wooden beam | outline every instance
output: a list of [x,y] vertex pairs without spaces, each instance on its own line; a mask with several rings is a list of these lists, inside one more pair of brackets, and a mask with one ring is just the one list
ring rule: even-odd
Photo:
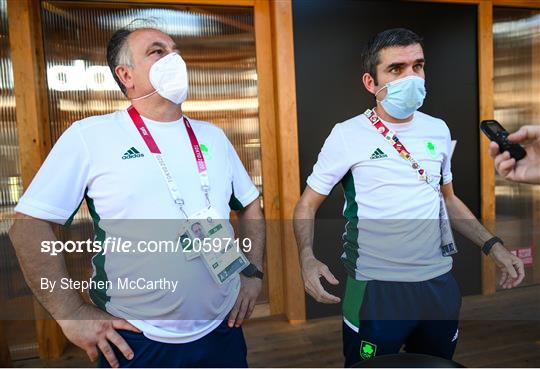
[[[540,119],[540,36],[540,25],[536,24],[534,26],[534,32],[531,41],[531,46],[532,50],[531,61],[532,76],[531,81],[531,92],[530,96],[532,101],[532,122],[538,122]],[[531,191],[532,209],[531,247],[533,248],[533,253],[536,257],[534,258],[532,270],[533,274],[532,282],[536,284],[540,283],[540,197],[540,189],[535,188]],[[532,11],[530,15],[538,16],[540,11]]]
[[493,6],[497,6],[512,7],[521,8],[540,9],[540,2],[537,0],[492,0]]
[[[491,1],[482,1],[478,7],[478,52],[479,58],[478,62],[479,84],[479,104],[480,120],[493,119],[494,115],[494,88],[493,84],[494,72],[493,35],[493,9]],[[495,231],[495,170],[493,162],[488,153],[489,141],[483,134],[480,134],[480,153],[481,175],[481,215],[484,225],[493,232]],[[489,257],[482,255],[481,264],[482,294],[491,294],[495,292],[496,288],[496,277],[495,266]]]
[[123,7],[122,3],[132,4],[152,4],[152,3],[168,5],[198,5],[231,6],[253,7],[258,0],[186,0],[121,0],[88,0],[91,2],[95,1],[96,2],[118,4]]
[[[21,166],[21,175],[24,188],[28,186],[44,160],[51,147],[49,126],[48,105],[46,89],[45,70],[40,18],[40,2],[36,0],[7,0],[7,6],[9,25],[9,36],[12,59],[16,108],[17,125]],[[65,340],[60,328],[42,307],[35,301],[35,305],[37,340],[41,358],[56,358],[60,356],[65,346]]]
[[540,0],[404,0],[407,1],[425,2],[434,3],[465,4],[486,5],[522,8],[536,9],[540,9]]
[[63,334],[60,327],[50,315],[39,303],[35,298],[34,301],[34,310],[36,322],[36,334],[40,358],[45,359],[57,359],[61,357],[67,344],[67,340]]
[[41,32],[41,25],[35,23],[39,21],[39,2],[35,0],[7,0],[7,5],[9,21],[9,36],[13,67],[14,87],[21,167],[21,175],[24,188],[27,188],[32,179],[39,169],[51,146],[48,118],[48,106],[47,102],[44,57],[42,49]]
[[0,367],[11,367],[12,365],[10,354],[8,341],[6,335],[4,327],[4,322],[0,320]]
[[283,266],[280,214],[280,191],[277,173],[278,173],[276,129],[274,106],[274,87],[272,63],[271,32],[270,13],[268,0],[255,0],[254,12],[256,56],[258,83],[259,120],[261,145],[263,189],[264,209],[267,227],[266,248],[266,255],[268,282],[269,312],[273,315],[283,313]]
[[477,5],[483,2],[488,2],[492,0],[404,0],[407,1],[422,2],[427,3],[439,3],[460,4],[464,4]]
[[292,224],[293,215],[295,206],[300,196],[300,179],[297,118],[294,54],[292,8],[290,0],[270,1],[272,16],[272,44],[274,52],[274,72],[277,128],[278,134],[278,150],[281,215],[283,222],[283,237],[282,237],[285,286],[285,311],[289,320],[297,322],[306,320],[305,296],[298,254]]
[[256,305],[251,316],[250,315],[250,319],[265,318],[273,314],[271,314],[270,304],[268,303],[261,303]]

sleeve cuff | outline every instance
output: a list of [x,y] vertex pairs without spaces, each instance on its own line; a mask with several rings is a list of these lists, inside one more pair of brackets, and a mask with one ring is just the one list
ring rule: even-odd
[[258,198],[260,195],[257,189],[253,186],[251,190],[246,194],[242,196],[237,197],[233,192],[233,195],[234,199],[238,201],[240,206],[239,205],[230,207],[234,210],[240,210],[244,208]]
[[56,208],[36,201],[32,201],[31,203],[23,198],[19,202],[14,209],[15,211],[35,218],[44,220],[63,225],[70,218],[71,213],[65,210]]
[[309,176],[306,182],[308,186],[316,192],[322,195],[327,196],[331,192],[332,188],[328,189],[325,185],[320,183],[320,181],[317,181],[313,176]]
[[451,173],[444,175],[443,173],[443,185],[445,185],[451,182],[452,182],[453,178],[452,173]]

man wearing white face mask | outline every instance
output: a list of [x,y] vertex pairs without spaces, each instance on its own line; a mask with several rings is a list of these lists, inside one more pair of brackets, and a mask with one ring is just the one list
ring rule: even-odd
[[376,108],[335,126],[326,140],[295,211],[295,229],[306,291],[318,301],[324,303],[339,303],[341,299],[325,291],[319,279],[323,276],[331,285],[339,283],[326,266],[315,258],[312,247],[314,220],[317,210],[335,185],[341,182],[345,197],[343,214],[347,221],[344,234],[342,259],[348,275],[343,303],[343,346],[346,366],[381,355],[398,353],[402,345],[409,352],[452,358],[458,338],[458,321],[461,298],[459,288],[451,273],[452,263],[451,255],[457,252],[449,222],[490,256],[502,271],[500,284],[504,289],[518,286],[524,276],[523,263],[504,248],[501,240],[488,232],[453,192],[450,160],[451,142],[449,129],[443,121],[418,111],[426,95],[422,41],[414,32],[404,29],[391,29],[376,35],[368,44],[364,52],[364,87],[376,100]]
[[[188,96],[188,78],[186,65],[171,37],[155,29],[142,28],[135,30],[121,29],[113,35],[107,48],[107,60],[116,81],[132,105],[129,109],[76,121],[61,136],[16,207],[17,217],[10,234],[27,281],[38,299],[57,321],[68,339],[86,351],[92,360],[99,358],[101,366],[128,367],[246,367],[246,348],[241,325],[251,314],[262,285],[262,266],[265,232],[258,192],[224,132],[212,124],[191,119],[182,115],[182,104]],[[103,243],[112,236],[132,241],[132,249],[98,252],[92,260],[93,270],[89,293],[94,305],[85,303],[74,288],[42,288],[44,279],[59,286],[61,280],[69,278],[62,254],[51,257],[40,253],[40,241],[55,239],[50,223],[69,224],[84,198],[94,221],[96,241]],[[137,241],[189,240],[189,230],[198,227],[198,233],[191,236],[192,242],[203,234],[223,235],[222,242],[233,241],[232,228],[228,222],[230,210],[236,210],[240,221],[251,220],[241,236],[251,239],[251,248],[244,255],[231,247],[211,255],[172,249],[151,253],[150,244],[136,247]],[[148,226],[125,228],[125,220],[160,220],[159,239],[147,239]],[[188,226],[168,228],[166,220],[182,220]],[[203,143],[213,155],[206,156],[201,149]]]

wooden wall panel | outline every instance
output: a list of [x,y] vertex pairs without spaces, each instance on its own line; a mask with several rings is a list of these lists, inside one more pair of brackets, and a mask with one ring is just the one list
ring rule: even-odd
[[292,10],[291,1],[271,1],[273,46],[274,54],[274,71],[277,127],[280,192],[281,211],[280,215],[283,222],[283,233],[282,240],[285,286],[285,312],[291,321],[305,321],[305,296],[298,255],[292,224],[293,215],[295,206],[300,196],[300,177],[298,143],[294,55]]
[[259,114],[262,160],[264,209],[267,227],[266,259],[267,265],[269,305],[271,314],[279,314],[283,312],[283,286],[281,241],[280,208],[280,191],[277,173],[278,173],[276,130],[274,104],[274,86],[272,64],[273,51],[271,47],[271,23],[268,0],[256,0],[254,6],[258,85]]
[[[535,35],[532,40],[532,54],[531,63],[533,67],[532,70],[532,78],[531,99],[533,103],[533,121],[536,122],[540,121],[540,40],[540,36],[540,24],[535,24],[534,29]],[[531,197],[533,202],[532,207],[532,223],[533,227],[532,234],[532,251],[535,256],[533,263],[533,267],[529,271],[533,273],[532,282],[536,284],[540,283],[540,257],[538,256],[540,253],[540,195],[535,196]],[[531,11],[531,15],[540,16],[540,10]]]
[[258,0],[191,0],[187,1],[177,0],[86,0],[88,1],[105,2],[109,2],[114,4],[114,5],[118,4],[119,7],[123,7],[127,4],[122,3],[135,4],[139,3],[144,4],[154,3],[176,5],[204,5],[227,6],[243,6],[250,7],[255,5]]
[[[494,76],[493,49],[493,10],[490,2],[482,1],[478,7],[478,26],[479,88],[480,120],[493,119],[494,115],[494,91],[493,80]],[[482,134],[480,139],[481,181],[481,196],[482,200],[481,207],[482,220],[487,227],[493,232],[495,232],[495,172],[493,161],[488,153],[489,140]],[[483,294],[491,294],[495,292],[496,286],[496,281],[495,264],[487,257],[482,255],[481,263],[482,273],[482,290]]]
[[0,320],[0,367],[11,367],[12,365],[10,355],[8,342],[5,331],[4,326],[4,322]]
[[512,7],[523,8],[540,9],[540,1],[536,0],[492,0],[493,6],[503,6]]
[[[40,17],[40,4],[38,0],[8,0],[9,37],[12,57],[17,124],[21,165],[21,175],[24,188],[26,188],[44,160],[51,147],[48,117],[48,107],[46,87],[44,58],[42,44]],[[60,328],[38,302],[34,300],[34,308],[36,319],[37,340],[41,358],[59,358],[65,346],[65,339]]]

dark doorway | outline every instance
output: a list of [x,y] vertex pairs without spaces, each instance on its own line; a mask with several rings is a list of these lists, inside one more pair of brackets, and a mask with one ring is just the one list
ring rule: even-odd
[[[324,141],[335,124],[353,117],[374,106],[373,97],[365,91],[361,81],[361,51],[368,39],[382,30],[398,27],[409,28],[424,37],[426,64],[426,84],[428,95],[421,111],[445,120],[457,144],[452,161],[454,190],[476,215],[480,217],[480,164],[479,157],[477,47],[477,6],[411,2],[407,1],[293,0],[293,12],[300,160],[302,191]],[[343,192],[337,185],[319,212],[314,247],[316,256],[326,263],[339,280],[345,282],[346,276],[339,258],[342,252],[340,239],[344,222],[340,220],[343,203]],[[459,235],[455,235],[460,251],[454,259],[454,272],[464,295],[481,293],[480,254],[478,248]],[[320,304],[307,297],[307,318],[338,314],[342,306]],[[344,283],[336,288],[326,285],[331,291],[341,297]]]

